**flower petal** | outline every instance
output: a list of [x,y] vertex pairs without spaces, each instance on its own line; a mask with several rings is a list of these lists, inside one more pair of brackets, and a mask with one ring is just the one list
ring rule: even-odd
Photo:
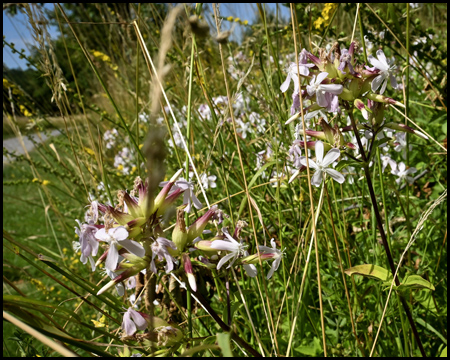
[[281,92],[286,92],[290,84],[291,80],[291,75],[289,72],[286,79],[280,87]]
[[128,235],[128,231],[122,226],[120,226],[109,230],[110,235],[114,237],[115,239],[119,241],[127,239]]
[[317,141],[315,145],[315,149],[316,159],[317,164],[322,164],[323,160],[324,150],[324,146],[322,141]]
[[384,93],[385,89],[386,89],[388,80],[387,77],[384,80],[384,81],[380,90],[380,95]]
[[340,173],[337,170],[330,168],[326,169],[325,172],[331,176],[334,180],[341,184],[345,181],[345,177]]
[[373,92],[377,91],[377,90],[380,86],[382,82],[385,78],[385,75],[383,74],[381,74],[374,78],[371,84],[371,88]]
[[117,248],[113,245],[109,247],[107,258],[105,262],[105,267],[110,270],[113,271],[116,269],[118,261],[118,258],[119,256]]
[[219,262],[217,266],[217,270],[218,270],[229,260],[235,256],[237,255],[235,253],[231,253],[229,254],[228,254],[222,258]]
[[257,273],[257,269],[256,269],[255,265],[252,264],[246,265],[247,264],[243,265],[246,272],[248,276],[252,277],[256,277]]
[[396,78],[391,74],[390,76],[390,80],[391,86],[393,89],[397,89],[398,88],[398,84]]
[[122,325],[122,327],[127,335],[130,336],[132,336],[136,331],[136,327],[135,323],[131,320],[131,316],[128,310],[124,315]]
[[328,105],[327,97],[325,92],[321,90],[318,90],[316,93],[317,104],[321,107],[327,107]]
[[227,251],[236,252],[239,246],[231,242],[222,240],[214,240],[210,246],[212,249],[219,250]]
[[341,94],[343,90],[343,85],[337,84],[323,84],[319,86],[319,89],[324,91],[330,93],[337,95]]
[[130,314],[136,326],[139,330],[144,330],[146,329],[148,325],[144,317],[138,312],[137,311],[130,308],[128,311]]
[[[326,167],[330,165],[340,156],[340,152],[339,149],[335,148],[331,148],[333,149],[330,149],[323,160],[321,165],[324,167]],[[317,144],[316,146],[316,153],[317,151]]]
[[318,169],[314,174],[311,180],[311,184],[317,187],[319,187],[322,181],[322,170]]
[[378,59],[384,66],[388,68],[389,66],[389,65],[386,58],[385,54],[384,54],[383,50],[379,49],[376,53]]
[[388,66],[385,65],[380,61],[375,58],[371,55],[368,56],[368,61],[376,68],[382,71],[384,71],[388,70]]
[[95,233],[95,236],[98,240],[107,242],[109,240],[109,236],[106,232],[105,228],[103,228],[99,230]]
[[145,250],[143,246],[134,240],[127,239],[125,240],[120,241],[120,245],[122,246],[130,252],[139,257],[143,258],[145,255]]
[[326,72],[321,72],[317,77],[315,83],[318,84],[322,83],[322,82],[328,75],[328,73]]

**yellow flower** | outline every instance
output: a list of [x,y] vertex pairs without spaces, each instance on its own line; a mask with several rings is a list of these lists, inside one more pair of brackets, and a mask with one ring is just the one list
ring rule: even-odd
[[102,55],[104,54],[99,51],[93,51],[93,55],[96,57],[97,57],[104,56]]
[[122,164],[119,164],[117,167],[117,169],[121,171],[122,169],[123,171],[123,167],[124,168]]
[[100,327],[104,327],[107,325],[105,324],[106,318],[104,314],[99,320],[100,321],[97,321],[92,319],[90,320],[94,323],[95,327],[102,328]]
[[110,57],[107,55],[103,54],[102,59],[102,60],[106,62],[110,61]]
[[240,18],[236,18],[235,17],[234,22],[239,22],[240,20]]
[[45,186],[49,184],[51,182],[47,180],[43,180],[42,185]]
[[320,29],[322,25],[325,21],[322,17],[320,17],[315,21],[314,22],[314,26],[316,29]]
[[227,17],[228,22],[229,21],[232,21],[234,19],[232,18],[234,17],[231,16]]
[[143,149],[141,148],[145,145],[143,144],[139,144],[139,149]]
[[248,24],[248,20],[246,20],[242,22],[243,25],[247,25]]
[[87,147],[84,147],[84,150],[89,154],[93,156],[95,155],[94,151],[91,149]]
[[39,182],[38,178],[33,178],[32,182]]

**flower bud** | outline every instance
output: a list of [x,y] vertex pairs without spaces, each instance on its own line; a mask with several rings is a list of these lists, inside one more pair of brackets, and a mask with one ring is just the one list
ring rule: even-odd
[[405,108],[405,105],[393,99],[379,94],[369,93],[365,96],[369,99],[373,101],[391,104],[399,106]]
[[193,269],[191,261],[188,255],[187,254],[183,254],[183,258],[184,268],[190,286],[193,291],[196,292],[197,290],[196,280],[193,271]]
[[185,248],[187,241],[188,236],[185,223],[184,214],[184,210],[182,209],[177,209],[177,215],[176,224],[172,233],[172,240],[175,244],[177,248],[176,252],[176,256],[177,255],[183,252]]
[[208,222],[211,218],[215,214],[217,210],[217,206],[212,206],[204,215],[197,219],[194,223],[189,226],[188,231],[188,235],[187,240],[190,244],[195,238],[200,236],[205,228]]

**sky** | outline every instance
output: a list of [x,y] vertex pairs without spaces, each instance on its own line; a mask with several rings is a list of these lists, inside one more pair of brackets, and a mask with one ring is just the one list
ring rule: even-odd
[[[29,48],[33,41],[30,30],[27,25],[27,16],[19,11],[16,16],[9,16],[5,10],[3,12],[3,34],[7,42],[14,43],[17,50],[25,49],[25,54],[30,54]],[[255,3],[223,3],[220,7],[221,15],[225,17],[231,16],[238,17],[243,21],[248,20],[250,25],[260,15]],[[8,46],[3,46],[3,63],[10,68],[19,68],[26,69],[26,65],[27,61],[24,59],[20,59],[18,54],[13,54]],[[232,40],[240,41],[242,31],[240,26],[236,26],[231,37]],[[290,15],[288,7],[280,5],[279,10],[282,18],[288,19]],[[57,27],[49,27],[49,33],[52,38],[56,38],[60,35]],[[267,3],[266,7],[271,10],[276,11],[276,4],[272,3]],[[223,30],[228,29],[231,24],[225,21],[223,23]],[[53,4],[45,4],[44,8],[53,9]],[[209,10],[212,12],[212,6],[208,3]]]

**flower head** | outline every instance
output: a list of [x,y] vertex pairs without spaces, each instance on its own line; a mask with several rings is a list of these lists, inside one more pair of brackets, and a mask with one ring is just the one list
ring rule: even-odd
[[384,53],[381,49],[376,52],[378,60],[373,57],[374,56],[369,55],[368,60],[376,69],[380,70],[378,76],[373,79],[371,86],[373,93],[381,86],[380,94],[383,94],[386,88],[388,79],[389,77],[391,85],[396,90],[398,85],[394,75],[393,77],[393,72],[396,67],[392,62],[388,62]]
[[140,330],[144,330],[147,328],[148,324],[144,317],[142,316],[140,312],[137,311],[130,307],[125,313],[123,317],[122,328],[128,336],[133,336],[137,329]]
[[161,261],[165,259],[166,263],[165,268],[167,274],[172,271],[174,267],[173,262],[174,264],[175,260],[169,252],[168,247],[174,250],[178,250],[177,249],[176,245],[171,241],[162,237],[158,237],[155,241],[151,246],[152,252],[152,259],[150,265],[150,269],[153,273],[157,274],[157,269],[154,260],[157,255],[159,260]]
[[278,268],[280,264],[282,259],[283,251],[276,249],[276,243],[274,238],[272,238],[271,241],[272,248],[267,247],[262,245],[259,246],[259,250],[265,255],[272,255],[272,259],[274,259],[272,266],[268,274],[267,275],[267,280],[271,278],[273,274]]
[[[345,181],[345,177],[340,173],[334,169],[328,167],[341,155],[339,149],[335,148],[330,149],[324,158],[324,146],[321,141],[317,141],[315,145],[316,161],[309,159],[309,165],[316,170],[311,180],[311,184],[316,185],[314,186],[319,187],[322,181],[323,173],[326,173],[332,177],[336,181],[341,184]],[[307,167],[306,158],[300,160],[303,165]]]
[[414,178],[413,178],[407,175],[411,174],[416,173],[417,169],[413,167],[406,169],[406,165],[402,162],[401,161],[398,165],[397,169],[391,171],[391,173],[399,177],[395,180],[398,185],[403,179],[407,181],[410,185],[414,182]]
[[226,238],[223,240],[217,240],[213,241],[210,247],[215,250],[228,251],[229,253],[222,258],[219,262],[217,266],[217,271],[228,261],[232,259],[230,263],[227,268],[230,268],[238,258],[239,256],[243,255],[248,245],[244,245],[241,240],[240,242],[236,241],[228,232],[226,228],[222,229],[222,230]]
[[145,251],[144,247],[137,242],[132,240],[128,239],[128,232],[123,225],[118,227],[112,228],[107,231],[105,228],[98,230],[95,236],[98,240],[106,242],[110,245],[108,252],[107,258],[105,263],[105,267],[113,272],[116,268],[119,256],[118,250],[118,246],[124,247],[125,249],[139,257],[145,257]]
[[316,95],[317,103],[320,107],[324,107],[332,111],[337,111],[336,101],[338,103],[337,95],[341,94],[343,90],[343,86],[338,84],[322,84],[322,81],[328,76],[328,72],[322,72],[318,75],[313,77],[310,83],[307,87],[307,91],[309,96]]

